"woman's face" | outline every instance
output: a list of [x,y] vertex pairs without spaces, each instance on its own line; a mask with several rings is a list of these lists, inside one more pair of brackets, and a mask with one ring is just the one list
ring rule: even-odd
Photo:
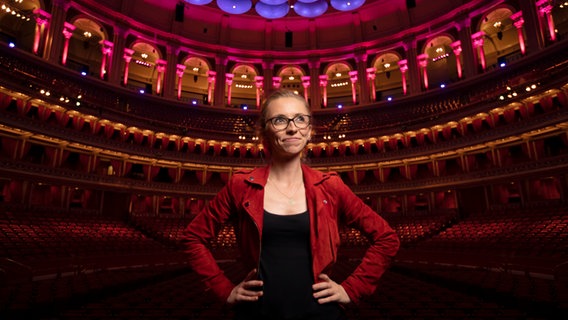
[[311,136],[311,118],[310,114],[302,100],[292,97],[282,97],[271,102],[266,113],[267,122],[265,135],[266,141],[270,146],[270,151],[273,157],[287,158],[299,155],[302,153]]

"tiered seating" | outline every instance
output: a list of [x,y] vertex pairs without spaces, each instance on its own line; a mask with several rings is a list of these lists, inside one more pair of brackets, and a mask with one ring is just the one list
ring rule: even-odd
[[167,250],[165,246],[155,241],[129,226],[124,222],[117,219],[93,216],[74,216],[25,213],[20,212],[3,216],[0,220],[0,244],[1,256],[11,258],[25,263],[40,262],[45,259],[52,259],[78,257],[85,257],[101,255],[112,255],[160,252]]

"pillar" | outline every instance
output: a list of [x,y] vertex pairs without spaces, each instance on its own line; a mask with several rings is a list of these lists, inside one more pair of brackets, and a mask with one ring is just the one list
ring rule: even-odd
[[213,96],[212,91],[214,87],[215,83],[216,76],[216,72],[211,70],[209,70],[207,74],[208,87],[207,90],[207,103],[211,105],[213,105],[214,101],[213,100]]
[[225,82],[227,86],[227,104],[230,105],[231,105],[232,87],[233,80],[234,78],[234,74],[230,73],[226,73],[225,76]]
[[483,71],[485,71],[486,67],[486,64],[484,50],[483,48],[484,40],[485,33],[483,31],[479,31],[471,36],[472,40],[473,46],[477,55],[477,60]]
[[176,96],[178,100],[181,100],[182,88],[183,81],[183,77],[185,72],[186,66],[182,64],[177,64],[176,66],[177,86],[177,94]]
[[351,82],[352,95],[352,99],[353,105],[356,105],[357,103],[357,87],[358,75],[358,71],[356,70],[354,71],[349,71],[348,75],[349,74]]
[[[536,4],[539,13],[541,17],[545,19],[545,24],[548,30],[549,38],[552,41],[556,41],[556,37],[555,26],[553,19],[552,12],[553,6],[551,5],[549,0],[539,0]],[[545,31],[547,30],[542,30]]]
[[319,75],[319,86],[321,89],[322,93],[322,97],[323,101],[322,100],[323,108],[325,108],[327,107],[327,86],[328,78],[327,74],[323,74],[325,75]]
[[39,55],[40,53],[40,48],[42,44],[45,44],[45,40],[44,37],[48,22],[52,15],[46,12],[41,9],[35,9],[34,11],[35,21],[36,23],[34,37],[34,41],[32,50],[34,54]]
[[263,72],[263,87],[265,95],[269,94],[274,90],[272,84],[273,74],[273,70],[274,64],[270,61],[264,61],[262,62]]
[[264,78],[263,76],[256,76],[254,77],[255,85],[256,101],[256,105],[257,109],[260,108],[261,102],[262,92],[263,94],[262,90]]
[[121,77],[123,74],[122,70],[123,66],[123,61],[125,61],[123,58],[125,50],[126,42],[126,29],[120,26],[114,26],[113,44],[114,44],[112,55],[110,61],[110,65],[108,68],[110,71],[107,79],[111,84],[119,85],[121,81]]
[[522,10],[511,15],[510,18],[512,20],[513,24],[517,30],[518,38],[520,49],[522,54],[525,55],[526,51],[525,38],[524,40],[523,29],[524,21],[522,13]]
[[123,55],[123,59],[125,63],[124,73],[123,78],[123,85],[126,86],[128,82],[129,68],[129,64],[132,58],[133,53],[134,55],[134,51],[133,49],[125,48],[124,51]]
[[472,45],[471,36],[471,22],[470,17],[459,23],[457,25],[462,50],[460,59],[461,58],[463,73],[464,78],[468,78],[473,76],[478,73],[475,62],[475,56],[474,49]]
[[217,55],[215,61],[215,72],[216,78],[215,80],[214,99],[215,106],[219,106],[221,107],[225,105],[226,80],[225,74],[225,70],[227,62],[226,56],[222,55]]
[[372,102],[376,101],[376,85],[375,81],[376,77],[376,69],[375,67],[371,67],[366,69],[366,75],[367,81],[370,87],[369,89],[370,91],[370,97]]
[[62,32],[64,39],[63,51],[62,55],[62,59],[61,61],[62,65],[66,65],[66,63],[68,55],[69,43],[73,33],[76,27],[72,24],[67,22],[65,22],[64,27]]
[[159,59],[156,62],[157,77],[156,80],[156,93],[157,95],[161,95],[163,91],[162,92],[163,84],[163,80],[167,64],[167,61]]
[[100,76],[99,74],[100,79],[105,79],[105,75],[107,72],[107,63],[110,58],[110,56],[112,52],[113,45],[114,44],[109,41],[105,40],[101,40],[101,51],[102,53],[100,71]]
[[409,68],[408,67],[407,59],[403,59],[398,61],[398,65],[401,73],[402,86],[403,90],[403,94],[406,95],[407,93],[407,82],[406,75]]
[[308,92],[310,87],[311,77],[309,76],[302,76],[301,78],[303,89],[304,87],[304,98],[306,101],[310,101],[309,100]]
[[63,39],[60,35],[63,30],[67,12],[70,6],[70,2],[66,0],[56,0],[52,2],[51,18],[49,23],[45,45],[44,58],[54,63],[59,63],[63,47]]
[[310,100],[310,105],[312,110],[321,109],[321,94],[319,74],[320,63],[319,59],[315,58],[310,58],[308,65],[309,69],[310,85],[310,92],[309,96]]
[[359,53],[361,54],[356,54],[355,59],[357,63],[358,78],[359,84],[359,100],[361,104],[366,104],[370,102],[370,98],[368,81],[367,72],[367,59],[368,57],[366,53]]
[[459,80],[460,79],[461,79],[463,74],[462,70],[461,53],[462,52],[461,41],[458,40],[450,44],[451,47],[456,58],[456,67]]
[[418,63],[420,67],[422,75],[423,85],[426,90],[427,90],[429,86],[428,79],[427,67],[429,59],[429,56],[425,53],[423,54],[422,54],[417,57]]

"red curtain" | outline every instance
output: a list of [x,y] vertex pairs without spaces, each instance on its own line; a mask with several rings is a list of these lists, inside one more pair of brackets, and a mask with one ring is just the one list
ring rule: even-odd
[[382,182],[388,181],[391,169],[392,168],[382,168],[383,175],[383,179],[384,179]]
[[37,110],[38,108],[38,116],[40,120],[45,122],[46,121],[48,120],[52,112],[52,111],[50,108],[46,107],[43,105],[38,105]]
[[508,108],[503,111],[503,116],[505,120],[507,123],[511,123],[514,122],[515,118],[515,110],[512,108]]
[[416,141],[418,145],[423,145],[425,140],[425,137],[423,132],[420,132],[416,133]]
[[91,156],[87,154],[79,154],[79,160],[85,172],[89,172],[89,165],[91,158]]
[[382,139],[380,139],[376,141],[376,144],[379,151],[383,151],[384,149],[384,140]]
[[561,91],[557,93],[557,98],[559,102],[562,107],[568,107],[568,97],[566,93],[567,92]]
[[14,139],[6,137],[2,137],[2,149],[5,154],[16,158],[17,154],[19,144],[19,140]]
[[4,94],[5,93],[0,92],[0,109],[7,109],[10,104],[12,100],[12,96]]
[[533,116],[534,112],[534,105],[532,102],[528,102],[520,107],[519,106],[519,110],[522,117],[527,118]]
[[463,122],[459,122],[457,126],[457,129],[460,134],[460,135],[465,136],[467,132],[467,123]]
[[447,164],[446,160],[437,160],[437,161],[439,176],[441,176],[445,175],[446,171],[446,164]]
[[112,125],[108,124],[107,123],[104,127],[105,138],[109,139],[113,136],[115,129]]
[[55,112],[56,118],[59,124],[63,127],[67,126],[70,116],[63,110],[56,110]]
[[392,150],[396,150],[397,148],[398,143],[398,139],[395,137],[391,137],[389,140],[389,146]]
[[144,139],[144,136],[142,132],[136,131],[132,133],[133,135],[133,139],[137,144],[141,145]]
[[124,176],[124,174],[122,171],[122,163],[124,163],[120,160],[116,160],[112,159],[114,160],[110,160],[111,165],[113,168],[114,172],[116,172],[116,175],[120,177]]
[[482,120],[481,118],[477,118],[472,120],[472,126],[475,132],[480,132],[482,128]]
[[540,99],[539,102],[544,111],[550,111],[553,107],[553,101],[551,96],[545,96]]
[[175,183],[179,182],[178,169],[179,168],[168,168],[168,176],[173,179],[173,180]]
[[187,141],[188,151],[188,152],[193,153],[195,148],[195,141],[189,140]]
[[493,128],[495,127],[498,120],[499,116],[497,113],[491,112],[485,119],[488,124],[491,128]]
[[444,126],[442,130],[442,134],[445,139],[448,140],[451,138],[451,130],[452,130],[450,126]]
[[57,154],[57,148],[48,146],[45,146],[44,149],[44,153],[46,156],[48,160],[50,165],[56,165],[55,160],[55,158]]
[[102,128],[102,126],[100,122],[96,120],[91,120],[90,124],[91,126],[91,130],[92,134],[98,135],[100,132]]
[[28,113],[32,106],[31,100],[26,102],[22,99],[18,99],[17,102],[17,104],[18,114],[24,116]]
[[79,131],[82,130],[85,122],[85,119],[82,117],[75,115],[72,120],[73,126],[73,128]]

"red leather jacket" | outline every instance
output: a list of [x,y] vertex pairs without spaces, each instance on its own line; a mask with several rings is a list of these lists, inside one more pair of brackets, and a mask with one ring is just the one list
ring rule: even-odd
[[[376,289],[379,279],[388,267],[400,244],[398,236],[385,220],[369,207],[346,186],[338,175],[332,172],[321,172],[302,164],[302,166],[311,230],[310,238],[312,255],[312,268],[314,279],[318,279],[318,274],[327,273],[336,261],[340,238],[338,227],[340,220],[352,227],[359,229],[369,240],[371,244],[360,264],[341,284],[353,302],[358,303],[362,297],[372,294]],[[206,207],[192,221],[185,230],[183,239],[191,268],[201,276],[205,283],[221,301],[225,302],[235,285],[221,271],[207,245],[217,234],[222,224],[232,219],[235,223],[237,243],[241,251],[241,259],[249,270],[258,268],[260,256],[263,225],[263,209],[264,189],[269,171],[268,166],[252,170],[235,172],[228,183]]]

